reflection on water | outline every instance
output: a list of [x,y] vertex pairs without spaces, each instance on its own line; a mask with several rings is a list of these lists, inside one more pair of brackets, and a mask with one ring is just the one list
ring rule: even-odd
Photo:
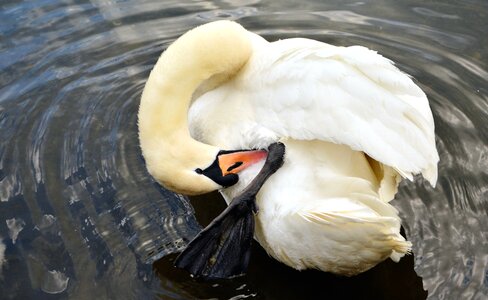
[[[293,1],[142,1],[77,1],[44,0],[28,2],[3,1],[0,5],[0,199],[0,292],[4,298],[129,298],[158,296],[163,299],[228,298],[294,299],[321,295],[334,298],[358,295],[374,298],[433,298],[485,298],[488,294],[488,227],[486,220],[488,208],[488,90],[486,20],[488,16],[488,5],[482,1],[429,3],[418,1],[342,2],[308,1],[304,4]],[[296,272],[270,259],[257,245],[254,249],[248,276],[220,282],[200,282],[171,266],[174,254],[150,264],[161,255],[178,251],[200,229],[189,200],[161,189],[147,174],[138,146],[136,116],[140,94],[149,72],[162,50],[178,36],[196,25],[216,19],[234,19],[270,40],[299,36],[312,38],[338,45],[361,44],[376,50],[398,63],[399,67],[414,76],[430,98],[436,124],[437,144],[441,158],[438,185],[434,190],[422,181],[403,183],[394,205],[400,210],[406,235],[414,244],[414,254],[398,263],[386,262],[356,278],[342,278],[314,271]],[[191,200],[201,224],[208,222],[223,207],[216,194]]]

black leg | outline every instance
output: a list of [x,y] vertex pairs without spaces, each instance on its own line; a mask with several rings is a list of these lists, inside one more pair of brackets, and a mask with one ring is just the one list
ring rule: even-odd
[[195,276],[206,279],[227,278],[245,273],[249,262],[251,245],[254,233],[254,215],[257,211],[255,196],[268,178],[282,166],[284,158],[285,146],[281,143],[274,143],[269,146],[267,159],[263,167],[254,180],[245,188],[241,194],[234,199],[226,209],[192,240],[187,247],[178,257],[175,263],[177,267],[185,269]]

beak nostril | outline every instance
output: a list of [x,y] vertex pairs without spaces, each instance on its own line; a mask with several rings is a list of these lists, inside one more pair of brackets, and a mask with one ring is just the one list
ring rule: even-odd
[[243,162],[239,161],[237,162],[236,162],[227,169],[227,172],[231,172],[233,170],[237,168],[243,164]]

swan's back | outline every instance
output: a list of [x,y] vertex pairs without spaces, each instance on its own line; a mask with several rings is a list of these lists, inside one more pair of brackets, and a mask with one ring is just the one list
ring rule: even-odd
[[411,178],[412,174],[422,173],[432,184],[436,183],[438,155],[435,147],[434,124],[427,97],[409,76],[397,69],[391,61],[372,51],[360,46],[338,47],[306,39],[289,39],[266,44],[259,41],[250,60],[237,77],[196,100],[190,111],[191,127],[195,136],[203,141],[228,148],[265,146],[269,141],[284,137],[299,140],[320,140],[347,145],[355,150],[363,151],[379,162],[392,167],[405,177]]

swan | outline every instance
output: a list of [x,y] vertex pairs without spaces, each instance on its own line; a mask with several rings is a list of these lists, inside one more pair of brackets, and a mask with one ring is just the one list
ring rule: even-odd
[[[352,276],[365,271],[389,257],[396,262],[411,250],[412,245],[400,233],[401,222],[396,209],[390,203],[402,178],[413,180],[413,175],[420,174],[435,188],[439,157],[436,149],[433,118],[426,95],[409,76],[395,67],[393,62],[362,46],[339,47],[309,39],[295,38],[269,42],[232,21],[216,21],[194,28],[177,39],[160,57],[150,74],[142,94],[138,115],[139,141],[148,172],[164,187],[178,193],[193,195],[219,190],[228,204],[233,203],[253,181],[266,164],[270,145],[281,143],[285,148],[282,164],[267,175],[255,192],[254,223],[251,234],[271,257],[297,270],[310,268],[347,276]],[[192,255],[194,259],[207,247],[203,246]],[[214,264],[219,255],[204,258]],[[218,267],[225,268],[226,261]],[[239,269],[232,274],[245,271]]]

